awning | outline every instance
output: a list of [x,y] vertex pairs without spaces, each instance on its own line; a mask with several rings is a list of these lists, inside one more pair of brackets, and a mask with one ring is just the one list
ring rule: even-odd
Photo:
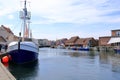
[[115,43],[116,43],[120,42],[120,37],[113,37],[109,40],[108,44]]

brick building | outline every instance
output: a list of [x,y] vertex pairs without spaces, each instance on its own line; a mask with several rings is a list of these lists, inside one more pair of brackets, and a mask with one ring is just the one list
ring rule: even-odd
[[75,42],[80,38],[77,36],[73,36],[75,37],[72,37],[65,42],[65,46],[75,46]]
[[111,30],[111,37],[108,43],[109,44],[111,44],[114,48],[115,52],[119,52],[120,54],[120,29],[115,29],[117,30]]
[[98,41],[96,40],[92,37],[90,38],[81,38],[76,41],[75,44],[76,45],[79,47],[91,47],[98,46]]
[[120,37],[120,29],[115,29],[117,30],[111,30],[111,36],[114,37]]
[[99,37],[99,46],[111,46],[115,48],[120,48],[120,29],[115,29],[117,30],[111,30],[111,36]]
[[10,43],[12,41],[17,41],[18,39],[18,37],[14,35],[14,33],[10,30],[11,29],[3,25],[1,25],[0,30],[0,37],[1,35],[3,39],[4,38],[6,42],[4,43]]
[[104,37],[99,37],[99,46],[111,46],[111,44],[108,44],[109,40],[110,40],[111,36],[106,36]]
[[75,37],[72,37],[68,40],[65,42],[65,46],[78,47],[93,47],[98,46],[98,40],[94,39],[93,37],[87,38],[80,38],[77,36],[73,36]]

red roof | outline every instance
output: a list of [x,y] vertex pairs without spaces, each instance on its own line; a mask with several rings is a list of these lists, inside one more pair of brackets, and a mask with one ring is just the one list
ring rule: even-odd
[[74,45],[74,43],[75,43],[78,38],[79,40],[79,37],[77,36],[73,36],[75,37],[72,37],[64,43],[66,44],[64,45]]

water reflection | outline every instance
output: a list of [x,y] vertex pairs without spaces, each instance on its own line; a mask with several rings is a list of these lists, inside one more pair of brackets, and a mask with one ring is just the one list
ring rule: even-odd
[[120,54],[115,54],[100,52],[93,52],[95,51],[89,52],[77,51],[61,49],[42,48],[41,48],[40,51],[39,60],[34,63],[23,65],[19,65],[11,64],[7,65],[7,66],[9,70],[17,79],[18,80],[120,80]]
[[112,71],[115,72],[120,72],[120,58],[114,57],[112,59]]
[[[27,64],[20,65],[16,64],[10,63],[8,69],[16,78],[17,80],[34,80],[32,79],[38,76],[38,74],[37,73],[39,69],[37,68],[39,68],[38,65],[39,67],[38,61],[37,59],[37,61]],[[31,77],[32,77],[32,78],[31,79]],[[26,79],[26,78],[27,78],[28,79]]]
[[109,64],[110,62],[109,58],[110,56],[108,55],[111,55],[107,53],[103,53],[103,52],[99,54],[99,59],[101,64]]
[[100,53],[99,58],[100,58],[100,62],[103,68],[104,67],[110,67],[113,72],[120,72],[120,54],[117,54],[113,53],[115,54],[111,53],[113,54],[109,53]]

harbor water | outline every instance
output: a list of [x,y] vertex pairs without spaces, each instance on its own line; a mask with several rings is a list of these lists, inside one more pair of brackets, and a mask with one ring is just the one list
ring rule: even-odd
[[5,65],[9,71],[14,75],[17,80],[120,80],[120,54],[116,54],[109,52],[104,52],[90,51],[92,52],[76,51],[63,49],[45,48],[40,48],[39,57],[38,61],[33,62],[33,63],[21,65],[12,64],[10,63]]

